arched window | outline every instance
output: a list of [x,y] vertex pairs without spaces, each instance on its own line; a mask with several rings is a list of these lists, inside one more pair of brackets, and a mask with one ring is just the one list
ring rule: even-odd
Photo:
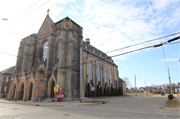
[[74,40],[72,40],[72,60],[75,60],[76,46]]
[[106,72],[107,74],[106,69],[106,65],[104,68],[105,80],[105,84],[107,84],[107,75]]
[[102,53],[100,51],[100,56],[102,56]]
[[88,49],[87,43],[85,46],[86,49]]
[[115,82],[117,88],[117,80],[116,73],[116,69],[115,72]]
[[112,85],[112,71],[110,67],[110,75],[111,87]]
[[43,56],[44,62],[47,58],[48,50],[48,41],[46,41],[43,45]]
[[93,75],[93,71],[92,67],[93,69],[92,61],[91,59],[90,64],[90,84],[94,83],[93,82],[93,77],[92,79]]
[[60,47],[60,41],[59,39],[56,45],[56,49],[55,60],[59,59],[59,55]]
[[101,79],[100,72],[100,64],[98,64],[98,81],[99,85],[101,84],[100,77]]
[[95,48],[93,48],[93,52],[96,53]]
[[74,76],[72,76],[71,83],[74,84]]

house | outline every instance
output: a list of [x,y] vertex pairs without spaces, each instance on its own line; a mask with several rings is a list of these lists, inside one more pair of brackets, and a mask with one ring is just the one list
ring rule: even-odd
[[2,98],[6,97],[6,99],[9,91],[10,85],[10,83],[12,78],[15,70],[15,66],[11,66],[13,67],[10,67],[0,72],[0,98]]

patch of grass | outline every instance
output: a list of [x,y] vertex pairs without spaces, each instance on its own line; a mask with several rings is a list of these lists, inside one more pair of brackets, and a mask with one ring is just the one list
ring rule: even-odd
[[[101,96],[95,97],[95,99],[106,98],[119,97],[126,96],[130,96],[128,95],[119,95],[117,96]],[[91,98],[92,98],[92,97],[91,96]]]
[[174,100],[167,100],[167,101],[164,107],[180,107],[179,101],[176,99],[172,99]]
[[90,103],[97,104],[101,104],[110,103],[107,101],[84,101],[80,103]]

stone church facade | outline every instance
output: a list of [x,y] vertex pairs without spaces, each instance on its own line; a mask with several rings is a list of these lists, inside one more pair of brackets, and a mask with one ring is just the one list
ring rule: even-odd
[[[15,73],[11,82],[8,96],[8,100],[22,100],[27,101],[29,100],[34,101],[38,101],[48,97],[54,97],[54,86],[56,85],[64,89],[64,100],[71,100],[74,98],[80,98],[80,75],[82,72],[82,81],[83,95],[85,94],[88,82],[92,86],[96,86],[98,83],[103,89],[105,86],[109,87],[111,86],[115,88],[119,86],[117,81],[119,78],[118,70],[118,66],[114,63],[112,59],[104,53],[91,45],[89,39],[86,39],[86,41],[83,41],[83,28],[76,23],[74,21],[67,17],[55,23],[51,19],[48,13],[40,29],[37,34],[33,34],[26,37],[21,40],[18,52],[16,64],[15,69]],[[82,65],[82,70],[80,70],[80,65]],[[82,63],[79,61],[82,60]],[[82,50],[82,52],[79,51]]]

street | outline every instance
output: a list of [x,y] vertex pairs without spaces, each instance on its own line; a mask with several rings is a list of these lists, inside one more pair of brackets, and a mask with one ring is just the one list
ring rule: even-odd
[[174,119],[179,119],[180,115],[178,111],[169,111],[162,108],[167,100],[167,96],[159,96],[143,97],[124,96],[120,97],[113,97],[109,98],[97,99],[95,100],[100,100],[109,101],[109,103],[105,104],[100,104],[96,105],[88,104],[79,105],[79,102],[75,101],[66,102],[68,101],[61,102],[61,105],[46,105],[42,106],[15,104],[5,103],[1,102],[0,105],[0,118],[3,119],[42,119],[60,119],[64,118],[69,119],[73,118],[74,119],[96,119],[100,118],[105,119],[117,119],[121,118],[138,119],[140,118],[145,119],[157,119],[161,118]]

